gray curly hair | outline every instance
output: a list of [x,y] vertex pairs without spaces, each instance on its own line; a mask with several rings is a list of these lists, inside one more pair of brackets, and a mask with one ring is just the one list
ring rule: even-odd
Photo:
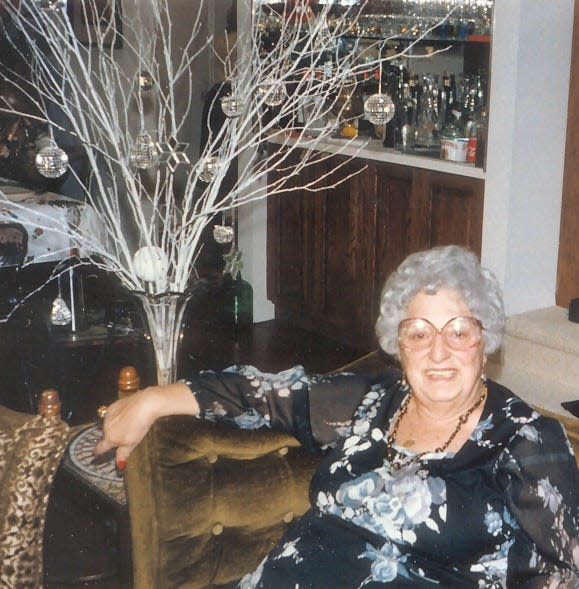
[[387,280],[381,294],[379,315],[376,324],[376,334],[381,347],[387,353],[397,355],[399,350],[398,341],[398,326],[410,301],[419,291],[434,294],[440,289],[448,289],[460,293],[472,315],[482,323],[483,329],[484,352],[488,354],[497,350],[502,342],[505,323],[505,315],[501,289],[494,274],[481,266],[476,255],[463,247],[452,245],[438,247],[412,254],[405,259],[398,268]]

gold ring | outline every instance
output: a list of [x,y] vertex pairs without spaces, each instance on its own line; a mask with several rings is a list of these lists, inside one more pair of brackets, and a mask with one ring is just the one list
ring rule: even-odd
[[104,419],[107,411],[108,410],[108,406],[106,405],[102,405],[98,407],[96,412],[99,419]]

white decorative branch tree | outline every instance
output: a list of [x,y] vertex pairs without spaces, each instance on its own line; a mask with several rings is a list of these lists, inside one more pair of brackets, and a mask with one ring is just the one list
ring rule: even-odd
[[[364,48],[370,61],[361,64],[356,45],[348,52],[340,51],[339,37],[356,26],[360,8],[341,7],[339,1],[322,5],[314,17],[307,0],[286,1],[280,14],[273,13],[260,1],[251,6],[252,26],[228,52],[223,62],[231,93],[218,107],[227,114],[222,128],[209,131],[209,139],[198,159],[188,147],[183,131],[188,117],[194,116],[191,92],[200,55],[213,50],[214,38],[200,39],[204,0],[193,11],[190,37],[182,47],[175,47],[169,0],[125,0],[122,12],[119,0],[75,2],[76,18],[91,44],[83,44],[68,16],[66,0],[2,0],[6,10],[26,40],[38,97],[30,96],[50,130],[72,134],[83,147],[91,171],[88,182],[80,177],[87,202],[96,212],[105,235],[71,226],[64,229],[95,265],[115,274],[128,290],[141,293],[156,354],[159,379],[164,382],[174,377],[175,354],[183,308],[176,300],[185,298],[195,276],[195,262],[202,246],[202,231],[218,214],[261,198],[279,196],[299,186],[303,170],[329,156],[318,148],[335,134],[335,123],[349,106],[342,98],[361,69],[380,67],[379,52]],[[274,19],[280,38],[263,52],[262,34]],[[64,163],[57,147],[43,155],[48,171]],[[337,181],[330,175],[313,179],[305,188],[319,190]],[[222,190],[241,155],[244,163],[229,191]],[[5,72],[26,93],[27,83],[14,72]],[[387,102],[375,113],[386,121],[392,105]],[[267,175],[274,169],[281,171],[265,189]],[[56,121],[51,115],[55,105],[63,116]],[[297,146],[302,150],[300,158],[291,158]]]

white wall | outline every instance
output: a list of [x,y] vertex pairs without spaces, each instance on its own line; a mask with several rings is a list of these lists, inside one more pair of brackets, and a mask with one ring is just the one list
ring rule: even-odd
[[[274,306],[267,298],[266,286],[267,272],[267,204],[265,199],[240,208],[238,212],[238,241],[239,249],[243,251],[244,266],[243,271],[244,278],[249,281],[253,288],[254,294],[254,322],[268,321],[274,317]],[[251,20],[251,0],[237,0],[238,31],[248,30]],[[243,161],[238,165],[243,166]],[[240,38],[240,44],[244,40]]]
[[495,4],[495,17],[491,67],[490,120],[483,234],[482,262],[496,273],[503,286],[506,307],[508,315],[555,305],[556,277],[560,220],[573,18],[574,0],[498,0]]

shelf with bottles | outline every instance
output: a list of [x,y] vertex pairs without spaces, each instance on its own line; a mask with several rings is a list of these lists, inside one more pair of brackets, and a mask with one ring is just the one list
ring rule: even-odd
[[[359,135],[382,141],[384,147],[397,149],[411,155],[446,158],[461,162],[461,150],[441,149],[441,140],[445,135],[445,130],[454,120],[453,110],[461,113],[462,130],[461,145],[470,143],[469,162],[484,166],[484,141],[482,137],[486,123],[488,78],[493,0],[366,0],[362,3],[333,0],[330,11],[320,12],[321,3],[308,0],[288,0],[287,4],[269,3],[271,10],[262,21],[264,38],[274,42],[290,5],[303,7],[303,16],[298,26],[304,27],[304,19],[314,19],[323,13],[337,45],[320,53],[318,69],[328,76],[332,71],[332,55],[335,50],[339,57],[354,56],[355,75],[345,83],[332,109],[335,120],[320,121],[321,126],[329,123],[335,126],[337,138],[351,139]],[[394,103],[394,118],[387,125],[374,125],[367,118],[366,99],[375,94],[383,94]],[[482,134],[477,157],[476,152],[478,130]],[[305,109],[301,115],[307,120],[308,114]]]
[[[347,88],[336,106],[342,118],[336,122],[337,135],[349,140],[353,136],[368,137],[380,141],[385,148],[393,148],[409,155],[435,157],[451,161],[471,163],[480,167],[484,166],[488,79],[484,68],[472,73],[451,73],[445,71],[441,74],[429,72],[415,73],[399,60],[395,62],[386,62],[381,70],[365,71]],[[376,94],[383,94],[391,97],[394,107],[394,117],[385,125],[377,125],[370,122],[367,104],[368,97]]]

